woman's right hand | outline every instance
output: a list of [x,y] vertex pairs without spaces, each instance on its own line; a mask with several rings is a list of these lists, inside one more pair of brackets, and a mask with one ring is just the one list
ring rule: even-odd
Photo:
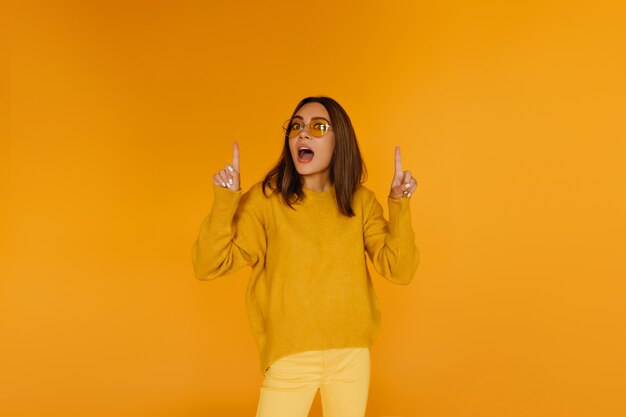
[[213,177],[214,184],[226,188],[228,188],[233,191],[240,191],[240,178],[239,155],[238,141],[233,143],[233,155],[232,164],[227,164],[223,169],[216,173]]

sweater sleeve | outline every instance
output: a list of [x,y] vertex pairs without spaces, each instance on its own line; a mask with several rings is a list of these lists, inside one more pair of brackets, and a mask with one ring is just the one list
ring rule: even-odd
[[196,278],[200,280],[208,280],[232,273],[245,266],[256,264],[260,258],[264,258],[266,242],[265,233],[260,207],[253,189],[242,195],[241,190],[236,192],[214,185],[213,188],[215,197],[210,214],[206,217],[201,226],[198,237],[192,248],[192,260]]
[[373,196],[371,205],[364,224],[364,238],[365,248],[376,271],[389,280],[397,284],[406,285],[411,281],[419,263],[420,255],[415,242],[415,236],[412,228],[409,202],[408,198],[393,199],[388,197],[389,215],[389,223],[384,218],[381,204]]

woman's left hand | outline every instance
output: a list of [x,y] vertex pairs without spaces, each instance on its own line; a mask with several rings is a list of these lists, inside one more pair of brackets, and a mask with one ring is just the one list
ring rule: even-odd
[[396,199],[404,197],[410,197],[414,192],[417,186],[417,182],[411,175],[411,171],[403,171],[401,164],[400,147],[396,145],[395,152],[395,168],[394,177],[391,186],[389,197]]

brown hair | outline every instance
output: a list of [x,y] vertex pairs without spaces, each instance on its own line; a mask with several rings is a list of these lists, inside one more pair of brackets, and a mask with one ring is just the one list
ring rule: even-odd
[[[323,105],[329,113],[331,126],[335,135],[335,146],[330,165],[330,182],[334,185],[337,203],[341,213],[349,217],[354,216],[354,212],[351,205],[353,195],[367,176],[366,170],[349,116],[338,102],[328,97],[320,96],[318,97],[308,97],[300,101],[293,112],[291,118],[307,103],[315,102]],[[281,194],[284,201],[290,208],[305,198],[302,186],[303,181],[301,176],[297,171],[291,156],[289,145],[289,134],[285,133],[283,150],[278,162],[268,173],[263,180],[262,187],[264,194],[268,197],[268,188],[272,194]]]

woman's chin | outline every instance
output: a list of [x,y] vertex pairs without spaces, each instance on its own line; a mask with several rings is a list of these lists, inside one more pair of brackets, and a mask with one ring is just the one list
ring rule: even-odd
[[310,175],[317,174],[319,171],[315,169],[315,167],[302,164],[296,164],[296,171],[302,176],[306,176]]

